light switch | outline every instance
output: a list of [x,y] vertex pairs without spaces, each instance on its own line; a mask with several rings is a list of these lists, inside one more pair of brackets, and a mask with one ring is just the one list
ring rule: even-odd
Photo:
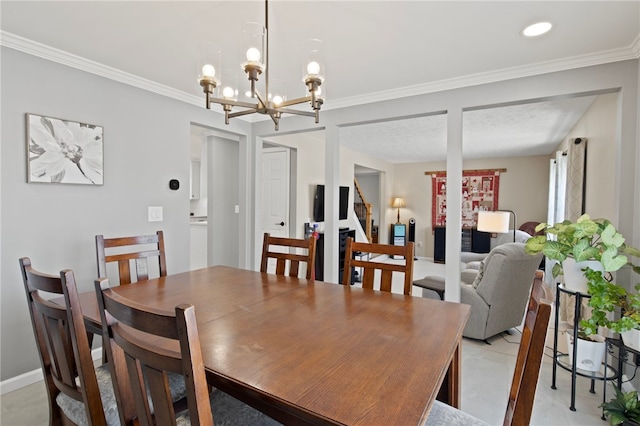
[[163,207],[161,206],[149,206],[148,209],[148,222],[159,222],[163,221]]
[[240,208],[239,205],[235,205],[235,213],[239,213],[240,212]]

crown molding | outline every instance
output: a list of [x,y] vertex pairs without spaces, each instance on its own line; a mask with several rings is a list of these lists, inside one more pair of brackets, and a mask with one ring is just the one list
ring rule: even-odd
[[509,68],[448,79],[390,90],[377,92],[355,97],[326,101],[322,108],[330,109],[347,107],[369,103],[385,101],[412,96],[420,95],[474,86],[562,71],[634,59],[638,59],[640,55],[640,34],[631,46],[623,48],[593,54],[577,56],[560,60],[542,62],[530,65]]
[[[323,106],[324,110],[336,109],[412,96],[420,95],[526,77],[633,59],[640,59],[640,34],[629,47],[600,52],[595,54],[584,55],[499,70],[443,80],[346,98],[328,100]],[[0,45],[110,79],[135,87],[198,106],[202,105],[201,98],[173,88],[67,52],[50,46],[27,39],[5,31],[0,31]],[[261,121],[258,117],[246,117],[248,122]]]
[[635,58],[640,58],[640,34],[638,34],[638,35],[630,47],[630,50],[635,54]]
[[0,45],[38,57],[97,75],[116,81],[188,103],[201,106],[203,102],[201,98],[170,87],[123,71],[67,52],[44,44],[27,39],[5,31],[0,31]]

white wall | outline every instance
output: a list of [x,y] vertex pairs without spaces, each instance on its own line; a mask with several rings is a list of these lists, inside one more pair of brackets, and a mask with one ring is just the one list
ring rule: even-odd
[[[463,170],[484,169],[506,169],[506,173],[501,173],[500,178],[499,208],[512,210],[517,214],[518,226],[527,221],[546,222],[546,214],[548,183],[548,171],[549,165],[547,156],[530,157],[502,158],[463,161]],[[432,180],[429,175],[425,175],[425,171],[440,171],[446,169],[446,162],[430,162],[428,163],[412,163],[396,165],[393,187],[393,193],[404,197],[407,207],[401,210],[401,222],[406,223],[410,217],[414,217],[416,221],[416,256],[433,257],[434,242],[431,222],[432,216]]]
[[576,124],[567,137],[559,146],[557,151],[564,151],[574,138],[581,137],[587,139],[587,159],[585,189],[585,211],[593,218],[606,218],[615,220],[617,208],[615,203],[616,193],[616,175],[612,172],[616,166],[616,140],[619,94],[613,93],[598,96],[580,120]]
[[[390,201],[386,201],[392,197],[392,184],[394,177],[394,166],[393,164],[341,146],[340,153],[340,179],[341,185],[350,185],[349,200],[350,205],[353,205],[354,195],[354,186],[355,166],[358,165],[380,171],[380,177],[382,190],[381,195],[380,207],[381,211],[379,224],[380,234],[379,238],[381,242],[387,241],[388,235],[388,224],[395,222],[393,213],[393,209],[390,208]],[[349,228],[356,228],[356,221],[350,216]]]
[[[616,162],[613,173],[615,177],[615,215],[621,231],[626,235],[637,235],[638,218],[640,214],[634,210],[639,191],[637,186],[638,130],[638,59],[560,71],[442,91],[437,91],[399,98],[388,98],[366,104],[323,111],[321,115],[321,125],[325,130],[327,141],[325,155],[331,155],[332,161],[340,163],[340,174],[343,166],[334,147],[340,144],[340,129],[346,126],[426,115],[447,113],[447,152],[449,159],[446,169],[453,174],[450,181],[450,190],[457,191],[461,189],[460,171],[470,167],[462,163],[462,113],[469,110],[576,95],[596,95],[620,91],[622,95],[619,100],[620,110],[616,135]],[[453,260],[446,269],[448,299],[457,301],[456,293],[460,291],[454,282],[459,274],[455,261],[459,256],[459,229],[447,227],[447,258]],[[317,127],[303,117],[289,117],[281,121],[280,128],[288,132],[306,131]],[[254,123],[253,136],[258,138],[272,133],[270,123]],[[447,209],[447,222],[456,224],[461,214],[460,206],[455,203]],[[330,165],[325,170],[325,179],[332,184],[336,183],[337,173]],[[337,220],[324,223],[333,230],[338,230]],[[333,205],[337,204],[335,192],[327,201]],[[325,253],[326,259],[337,257],[337,253]],[[324,249],[333,250],[335,245],[331,241]],[[401,149],[402,141],[392,141]],[[385,187],[385,193],[391,193],[392,187]],[[386,219],[393,216],[389,208]],[[394,182],[392,177],[386,182]]]
[[[316,185],[325,183],[324,168],[325,164],[324,142],[301,132],[300,134],[282,136],[269,138],[269,143],[286,146],[296,150],[298,167],[295,178],[297,182],[297,191],[296,222],[299,226],[291,234],[297,238],[302,238],[304,234],[304,222],[313,222],[313,202]],[[393,171],[392,164],[346,148],[340,147],[340,185],[350,187],[349,194],[349,205],[353,206],[354,194],[354,163],[388,173]],[[350,216],[348,220],[340,220],[340,226],[354,228],[356,224]],[[324,230],[324,223],[320,223],[320,231]]]
[[[199,198],[190,200],[190,213],[196,217],[207,217],[207,157],[207,144],[203,142],[203,137],[198,133],[194,133],[194,125],[191,128],[191,149],[190,151],[192,163],[194,160],[200,164],[199,172],[199,181],[200,191]],[[205,141],[206,143],[206,137],[204,137]]]
[[[379,226],[380,222],[380,213],[383,207],[382,202],[380,198],[380,189],[379,191],[380,184],[379,173],[360,173],[355,176],[366,200],[368,203],[372,204],[372,217],[375,226]],[[384,207],[386,209],[386,204]]]

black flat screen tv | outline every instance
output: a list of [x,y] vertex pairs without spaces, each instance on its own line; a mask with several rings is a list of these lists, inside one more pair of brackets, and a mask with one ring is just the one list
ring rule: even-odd
[[[324,185],[317,185],[314,196],[313,211],[313,220],[316,222],[324,222],[324,204],[325,198],[324,189]],[[339,220],[345,220],[348,216],[349,187],[341,186],[339,189]]]

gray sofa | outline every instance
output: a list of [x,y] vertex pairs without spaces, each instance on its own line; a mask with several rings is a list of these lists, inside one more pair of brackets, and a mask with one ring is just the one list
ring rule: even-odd
[[516,326],[521,325],[529,294],[537,268],[542,258],[542,254],[534,256],[530,255],[525,252],[523,243],[508,243],[497,246],[487,255],[474,281],[470,285],[461,281],[461,302],[471,306],[471,314],[463,333],[465,337],[483,340]]
[[[504,233],[498,234],[496,238],[491,238],[490,246],[491,250],[500,245],[511,242],[514,242],[514,233],[512,228],[508,233]],[[469,263],[483,260],[489,253],[461,252],[461,261],[465,263]],[[519,229],[515,231],[515,242],[524,243],[532,236],[528,233]]]

